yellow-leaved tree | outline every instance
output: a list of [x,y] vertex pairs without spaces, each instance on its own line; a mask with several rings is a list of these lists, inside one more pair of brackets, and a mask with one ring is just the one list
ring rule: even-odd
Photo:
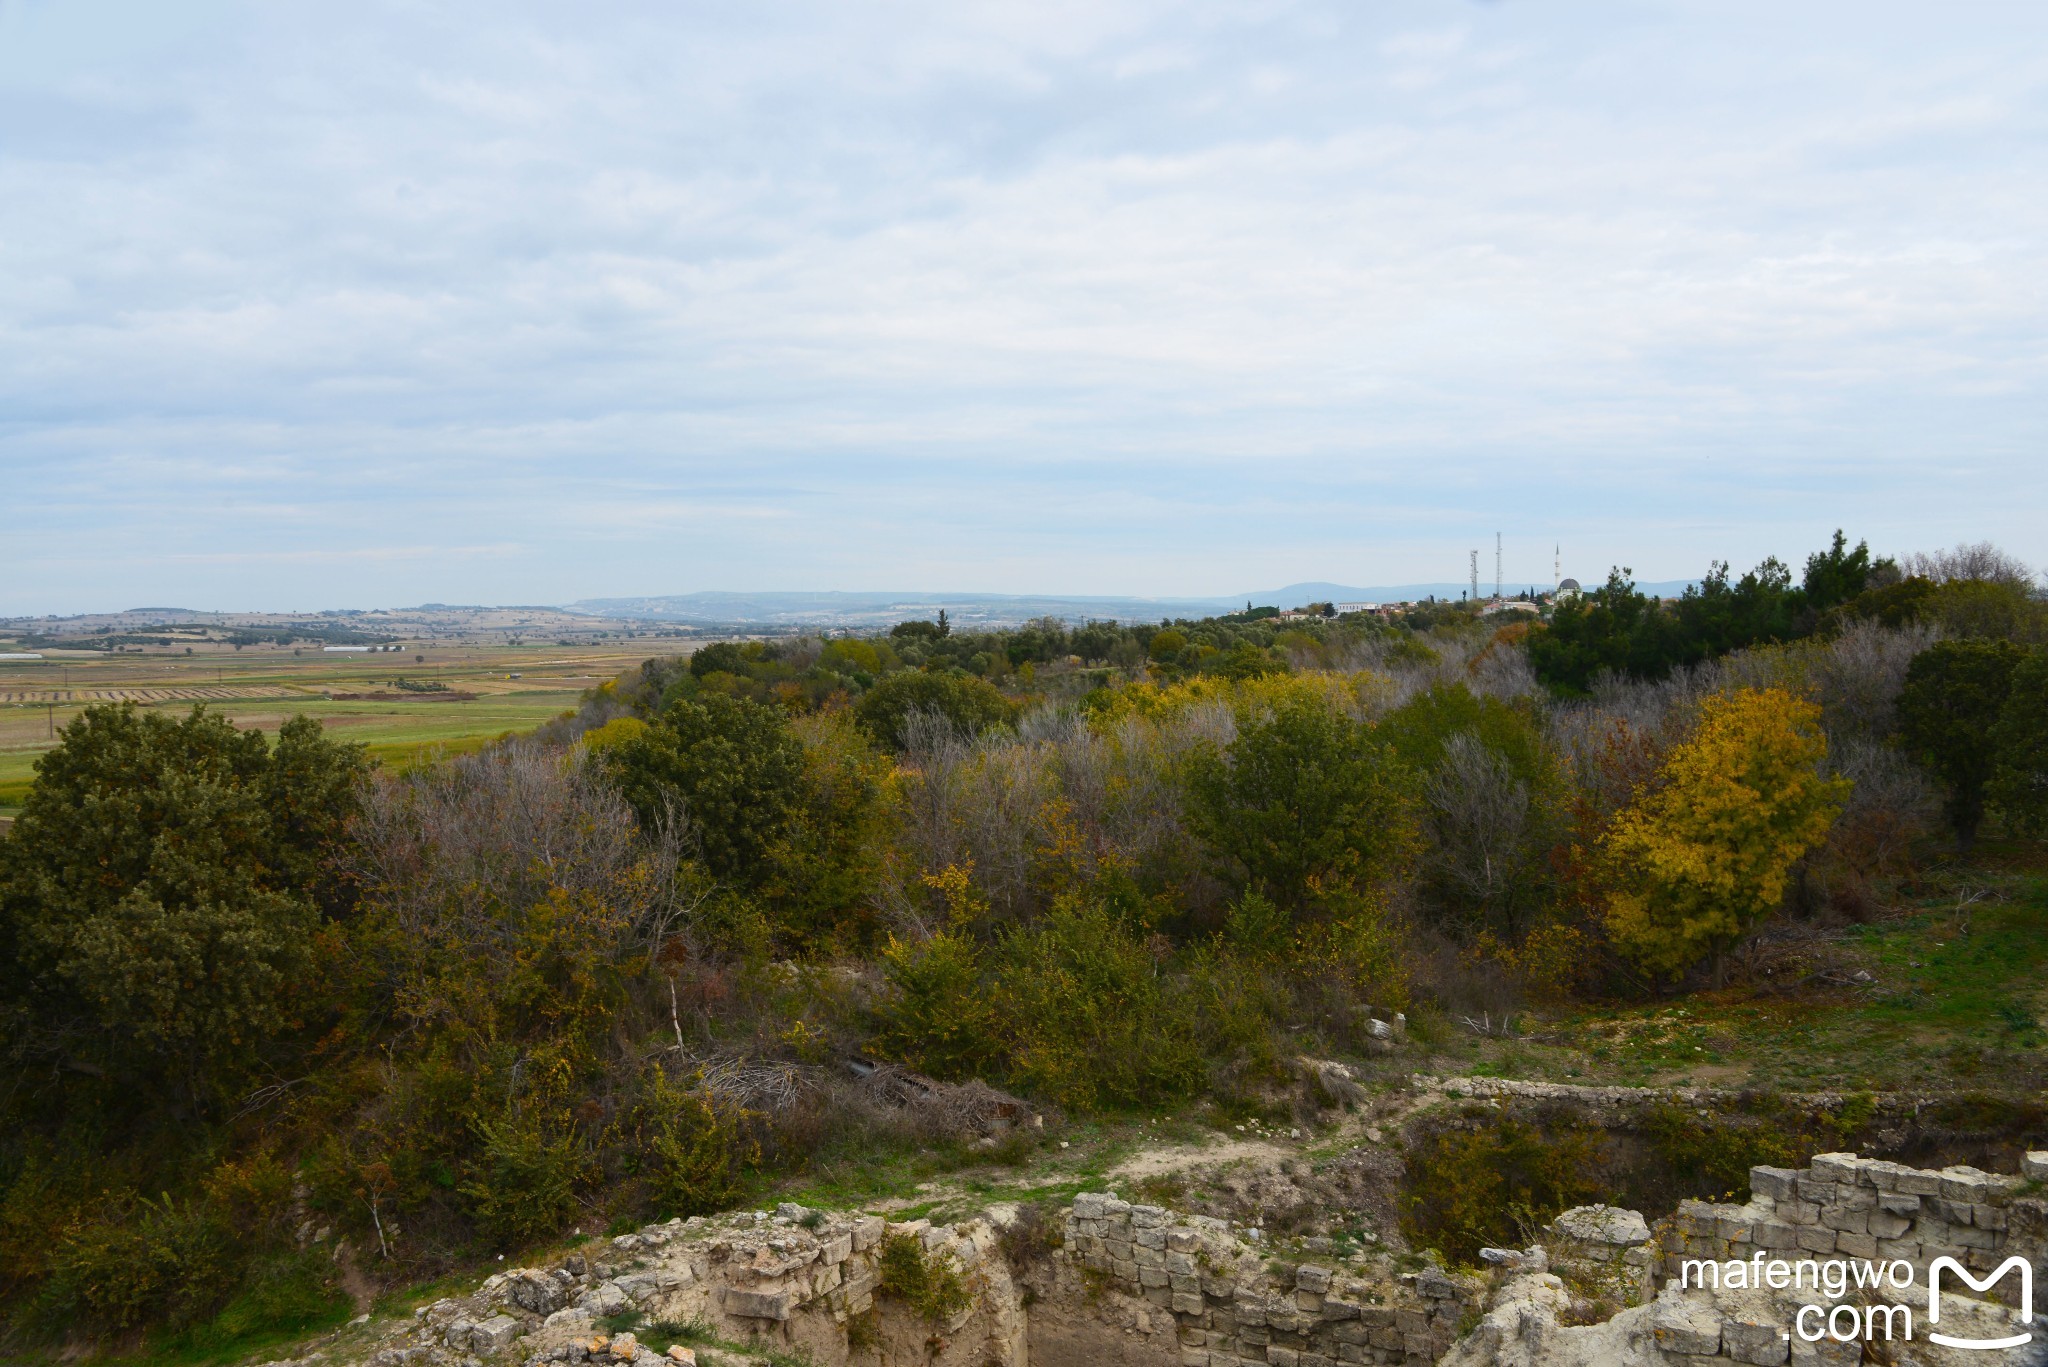
[[1607,927],[1616,946],[1647,972],[1674,975],[1727,946],[1780,903],[1794,862],[1826,836],[1849,791],[1849,781],[1821,775],[1827,745],[1819,726],[1820,708],[1779,688],[1735,690],[1706,700],[1695,733],[1671,752],[1652,783],[1617,816],[1603,843],[1612,889],[1607,906]]

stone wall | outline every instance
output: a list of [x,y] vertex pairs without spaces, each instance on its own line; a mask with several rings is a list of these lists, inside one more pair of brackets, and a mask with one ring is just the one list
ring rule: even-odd
[[1238,1367],[1245,1363],[1290,1367],[1434,1362],[1452,1343],[1465,1316],[1478,1306],[1479,1287],[1430,1268],[1397,1277],[1368,1277],[1316,1262],[1299,1264],[1283,1279],[1266,1263],[1272,1253],[1233,1235],[1226,1223],[1209,1217],[1183,1216],[1157,1206],[1129,1203],[1108,1194],[1082,1194],[1066,1217],[1064,1248],[1055,1258],[1073,1261],[1098,1280],[1099,1287],[1143,1302],[1171,1316],[1181,1367]]
[[[1687,1201],[1666,1224],[1661,1240],[1664,1278],[1678,1277],[1683,1263],[1693,1259],[1746,1260],[1761,1250],[1768,1259],[1834,1258],[1911,1263],[1922,1283],[1935,1259],[1949,1256],[1974,1272],[1990,1271],[2017,1251],[2038,1264],[2048,1246],[2048,1194],[2026,1195],[2031,1178],[1988,1173],[1969,1167],[1922,1170],[1848,1153],[1817,1154],[1806,1169],[1753,1168],[1750,1200],[1740,1205]],[[2048,1176],[2048,1155],[2032,1154],[2026,1159],[2028,1170]],[[2016,1286],[2000,1290],[2016,1296]]]

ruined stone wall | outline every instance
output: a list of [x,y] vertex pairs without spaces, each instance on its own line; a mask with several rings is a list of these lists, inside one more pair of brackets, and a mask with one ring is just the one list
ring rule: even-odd
[[1123,1201],[1106,1194],[1082,1194],[1067,1215],[1064,1256],[1112,1290],[1169,1314],[1178,1345],[1180,1367],[1238,1367],[1245,1363],[1292,1367],[1432,1362],[1448,1348],[1467,1312],[1477,1309],[1478,1287],[1429,1268],[1401,1277],[1371,1279],[1317,1263],[1300,1264],[1285,1281],[1273,1276],[1259,1247],[1233,1235],[1224,1221]]
[[[1761,1250],[1767,1258],[1902,1261],[1912,1264],[1923,1285],[1931,1263],[1946,1256],[1977,1273],[1989,1271],[2017,1252],[2040,1264],[2048,1247],[2048,1194],[2026,1195],[2031,1177],[1994,1174],[1969,1167],[1922,1170],[1846,1153],[1817,1154],[1806,1169],[1752,1168],[1750,1201],[1740,1205],[1687,1201],[1669,1221],[1662,1236],[1664,1278],[1677,1277],[1684,1262],[1695,1259],[1746,1260]],[[2039,1173],[2032,1183],[2048,1179],[2048,1156],[2028,1155],[2028,1169]]]

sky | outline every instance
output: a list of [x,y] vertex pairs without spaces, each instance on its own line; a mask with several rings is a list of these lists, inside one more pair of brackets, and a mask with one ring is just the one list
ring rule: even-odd
[[1891,553],[1986,539],[2048,564],[2048,5],[1692,0],[1341,0],[629,3],[0,0],[0,614],[143,607],[313,609],[780,588],[1214,596],[1307,579],[1362,585],[1463,579],[1471,547],[1490,581],[1496,531],[1509,583],[1547,582],[1560,544],[1566,574],[1597,581],[1616,563],[1656,581],[1814,551],[1837,525]]

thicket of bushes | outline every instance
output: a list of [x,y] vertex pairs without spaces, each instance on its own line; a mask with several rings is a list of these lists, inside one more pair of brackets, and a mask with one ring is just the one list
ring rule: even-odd
[[[213,719],[94,708],[65,731],[0,856],[0,1010],[9,1082],[0,1094],[0,1300],[18,1336],[167,1325],[200,1338],[280,1330],[336,1313],[335,1262],[305,1253],[307,1231],[330,1226],[372,1275],[397,1280],[580,1227],[722,1207],[774,1175],[878,1146],[961,1143],[957,1119],[888,1099],[844,1066],[856,1058],[1001,1085],[1065,1112],[1268,1101],[1302,1052],[1359,1048],[1372,1017],[1421,1002],[1473,1013],[1543,996],[1652,994],[1714,970],[1728,949],[1771,915],[1864,915],[1946,813],[1957,832],[2037,821],[2048,791],[2039,601],[1920,565],[1935,591],[1900,594],[1838,544],[1807,587],[1793,638],[1659,669],[1543,685],[1537,663],[1571,624],[1501,626],[1447,605],[1406,624],[1333,618],[961,633],[923,622],[874,639],[727,644],[633,669],[541,734],[402,776],[372,775],[357,752],[296,721],[273,742]],[[1442,1164],[1491,1163],[1508,1185],[1430,1219],[1464,1241],[1484,1211],[1563,1200],[1574,1176],[1559,1136],[1486,1155],[1445,1138]],[[2014,609],[1931,617],[1925,605],[1981,599]]]

